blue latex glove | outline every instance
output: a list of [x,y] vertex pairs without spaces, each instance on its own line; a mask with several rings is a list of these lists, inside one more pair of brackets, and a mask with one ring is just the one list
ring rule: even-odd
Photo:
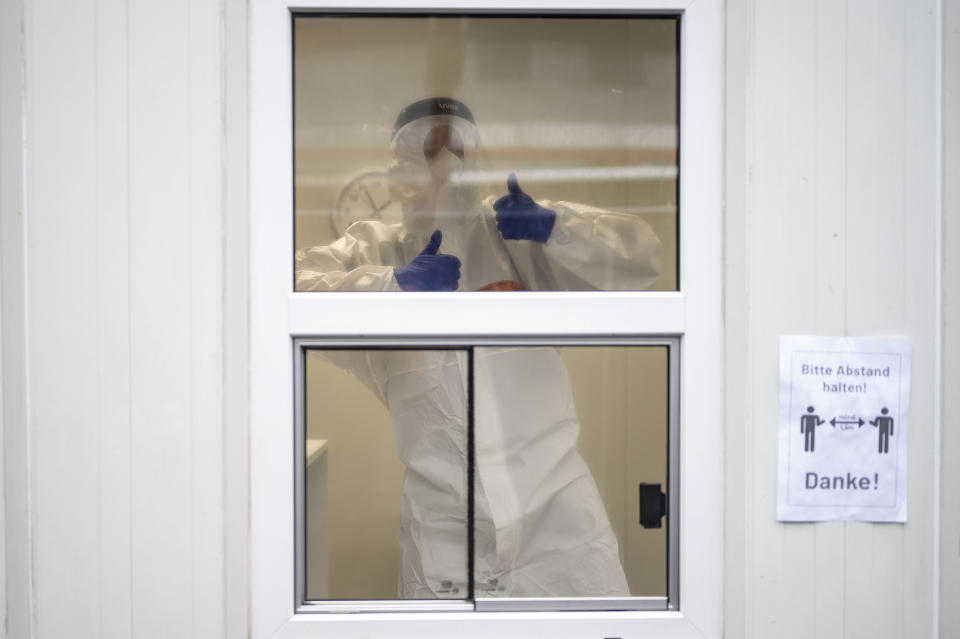
[[427,245],[414,260],[405,266],[395,268],[394,273],[397,282],[404,291],[455,291],[458,287],[461,263],[458,258],[452,255],[438,254],[439,249],[442,238],[441,230],[435,230],[432,235]]
[[529,239],[544,243],[548,240],[555,224],[556,213],[552,210],[540,206],[528,195],[521,190],[518,184],[516,174],[511,172],[507,181],[508,194],[498,199],[493,206],[496,212],[497,226],[502,236],[506,239]]

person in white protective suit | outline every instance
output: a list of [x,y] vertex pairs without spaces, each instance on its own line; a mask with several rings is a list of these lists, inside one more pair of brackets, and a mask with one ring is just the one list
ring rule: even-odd
[[[522,191],[511,173],[505,196],[479,199],[470,176],[479,166],[479,135],[469,108],[449,98],[432,98],[412,104],[401,112],[394,130],[389,174],[391,198],[402,207],[402,222],[355,221],[334,244],[297,251],[297,290],[641,290],[649,287],[658,277],[659,238],[637,217],[566,202],[535,201]],[[474,586],[476,596],[538,597],[629,596],[629,591],[618,554],[618,546],[592,475],[577,449],[579,426],[566,367],[554,348],[492,347],[474,349],[475,473]],[[399,595],[404,598],[461,598],[467,595],[467,360],[459,351],[343,351],[324,351],[322,356],[347,369],[376,394],[390,412],[399,455],[406,466],[401,513]]]

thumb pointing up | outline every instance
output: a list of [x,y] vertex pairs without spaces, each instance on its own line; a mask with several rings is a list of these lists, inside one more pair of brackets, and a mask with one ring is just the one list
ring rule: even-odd
[[511,172],[508,177],[507,184],[508,192],[513,195],[517,195],[523,192],[520,188],[518,184],[518,179],[515,173]]
[[425,248],[409,264],[394,268],[394,275],[401,289],[408,291],[452,291],[457,290],[459,283],[461,262],[456,256],[438,253],[442,239],[442,234],[440,230],[435,230]]
[[421,251],[420,255],[437,255],[442,239],[442,233],[439,229],[434,231],[426,247]]
[[519,186],[516,174],[511,172],[507,179],[508,194],[501,197],[493,203],[493,207],[496,212],[496,220],[498,229],[504,239],[517,240],[527,239],[545,243],[551,235],[555,222],[556,212],[541,206],[530,196],[524,192]]

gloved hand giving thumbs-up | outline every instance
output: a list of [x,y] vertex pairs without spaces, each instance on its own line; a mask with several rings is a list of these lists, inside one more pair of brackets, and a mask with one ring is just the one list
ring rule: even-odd
[[515,172],[511,173],[507,179],[508,194],[498,199],[493,205],[496,212],[496,219],[498,228],[502,236],[506,239],[530,239],[543,243],[547,241],[554,227],[556,215],[554,211],[540,206],[528,195],[520,189]]
[[427,245],[410,263],[405,266],[394,268],[394,274],[397,281],[403,291],[453,291],[457,289],[459,284],[461,261],[454,255],[438,254],[442,238],[441,230],[435,230],[432,235]]

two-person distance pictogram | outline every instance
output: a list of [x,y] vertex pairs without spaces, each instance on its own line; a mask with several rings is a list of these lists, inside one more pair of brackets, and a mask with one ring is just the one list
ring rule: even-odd
[[[827,422],[816,415],[814,406],[808,406],[806,412],[800,419],[800,430],[804,437],[804,452],[815,452],[816,429]],[[894,419],[888,415],[888,408],[883,407],[879,416],[868,423],[878,429],[878,454],[885,454],[889,452],[889,439],[894,433]],[[831,425],[836,428],[837,424],[841,424],[841,430],[847,430],[846,425],[857,425],[858,430],[865,423],[862,418],[849,418],[842,416],[830,420]]]

